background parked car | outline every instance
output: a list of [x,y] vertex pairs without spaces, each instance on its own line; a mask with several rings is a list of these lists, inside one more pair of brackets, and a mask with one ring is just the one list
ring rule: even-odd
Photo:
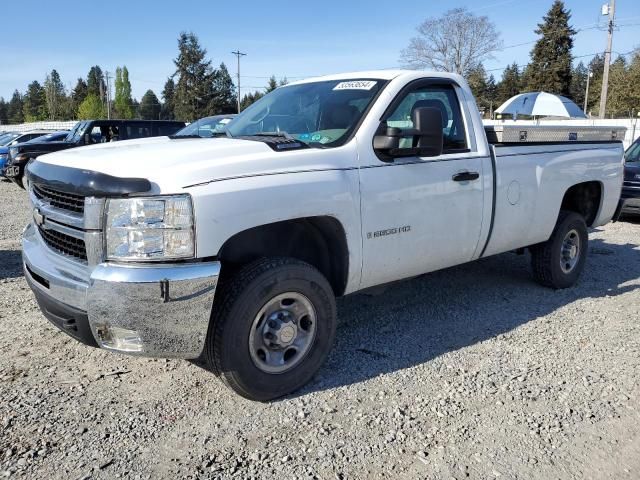
[[205,138],[214,136],[216,134],[224,132],[226,127],[236,115],[234,114],[230,114],[226,115],[219,115],[202,118],[190,124],[175,134],[177,136],[197,136]]
[[5,131],[0,133],[0,146],[4,146],[7,142],[8,143],[20,133],[16,132],[9,132]]
[[624,182],[621,196],[625,201],[622,211],[623,214],[629,214],[640,215],[640,137],[625,151],[625,159]]
[[24,132],[8,132],[5,137],[0,138],[0,146],[5,146],[9,147],[16,144],[26,142],[52,132],[51,130],[31,130]]
[[58,131],[52,132],[32,139],[25,143],[47,142],[60,141],[64,140],[69,133],[69,130],[62,130]]
[[58,133],[45,130],[31,130],[23,133],[15,132],[8,132],[7,134],[0,136],[0,177],[4,177],[5,173],[6,165],[8,158],[9,147],[34,140],[53,133]]
[[24,173],[24,169],[29,160],[36,158],[43,154],[88,145],[131,139],[159,136],[173,135],[179,130],[185,127],[185,123],[176,121],[120,120],[88,120],[78,122],[62,141],[36,141],[11,147],[6,161],[5,176],[23,188],[22,180]]

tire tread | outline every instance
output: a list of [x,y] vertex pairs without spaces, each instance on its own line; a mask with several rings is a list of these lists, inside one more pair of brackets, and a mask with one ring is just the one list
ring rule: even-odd
[[[553,232],[551,236],[547,241],[531,247],[531,262],[534,279],[539,283],[544,286],[555,289],[560,288],[553,276],[553,259],[554,255],[553,246],[557,236],[561,234],[559,228],[569,216],[580,216],[576,212],[561,210]],[[588,245],[585,244],[583,254],[585,256],[588,249]]]
[[[215,297],[209,331],[209,335],[213,335],[212,341],[207,340],[205,350],[206,367],[222,380],[225,385],[244,397],[250,399],[256,398],[238,382],[232,372],[224,372],[221,367],[222,363],[221,352],[225,336],[224,333],[225,321],[238,298],[246,287],[252,283],[256,278],[268,271],[287,266],[294,266],[308,269],[312,275],[319,273],[312,265],[296,259],[287,257],[269,257],[260,259],[248,264],[240,269],[230,278],[222,280]],[[324,288],[331,292],[330,284],[322,277],[326,284]]]

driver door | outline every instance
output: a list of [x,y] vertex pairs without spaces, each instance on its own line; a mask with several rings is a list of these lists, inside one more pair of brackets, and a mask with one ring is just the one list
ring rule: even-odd
[[[360,176],[363,253],[362,288],[394,281],[466,262],[472,260],[478,247],[483,215],[483,158],[471,149],[465,121],[455,87],[451,84],[419,81],[404,89],[391,104],[381,121],[390,127],[414,128],[411,120],[413,108],[426,107],[441,108],[443,120],[444,147],[442,155],[428,158],[408,157],[381,160],[374,150],[372,141],[359,142],[361,163]],[[477,178],[470,180],[459,180],[470,177],[459,173],[477,174]],[[404,146],[411,147],[411,138]]]

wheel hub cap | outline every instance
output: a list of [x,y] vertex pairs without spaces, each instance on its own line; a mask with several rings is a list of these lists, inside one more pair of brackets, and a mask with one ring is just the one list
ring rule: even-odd
[[299,363],[309,351],[315,338],[316,328],[316,315],[314,307],[306,296],[296,292],[291,292],[276,296],[267,302],[258,313],[252,324],[249,339],[249,347],[251,358],[256,367],[266,373],[283,373],[289,370]]
[[280,310],[270,315],[265,325],[263,332],[263,339],[265,344],[270,344],[275,347],[283,348],[290,345],[297,336],[297,327],[294,322],[294,318],[290,312],[286,310]]
[[565,236],[562,243],[560,259],[560,265],[562,270],[565,274],[571,272],[575,267],[579,261],[581,244],[580,246],[580,238],[576,230],[570,230]]

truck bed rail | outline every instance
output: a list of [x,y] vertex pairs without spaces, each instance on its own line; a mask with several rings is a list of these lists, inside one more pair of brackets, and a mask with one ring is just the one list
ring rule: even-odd
[[610,126],[577,126],[569,125],[565,126],[553,125],[485,125],[484,127],[489,144],[550,143],[599,142],[614,142],[623,140],[626,132],[626,127]]

